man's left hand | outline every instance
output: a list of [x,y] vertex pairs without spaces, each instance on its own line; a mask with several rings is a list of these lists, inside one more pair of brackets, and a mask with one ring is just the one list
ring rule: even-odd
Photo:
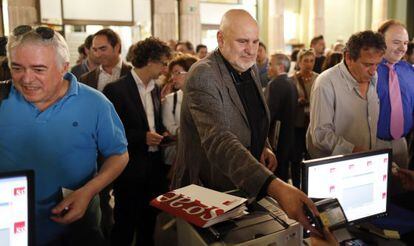
[[269,148],[265,147],[262,153],[260,160],[261,163],[267,167],[270,171],[274,172],[276,169],[278,164],[277,161],[276,157],[272,151]]
[[94,195],[84,187],[82,187],[69,195],[60,202],[57,206],[52,209],[52,214],[55,215],[50,218],[57,223],[64,224],[69,224],[83,217],[84,214],[90,202]]

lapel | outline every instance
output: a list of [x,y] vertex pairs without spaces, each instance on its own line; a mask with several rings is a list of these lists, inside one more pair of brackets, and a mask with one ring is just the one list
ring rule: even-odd
[[214,52],[214,56],[217,62],[218,66],[217,70],[219,74],[221,74],[220,78],[222,79],[221,83],[225,85],[227,88],[231,100],[241,114],[246,124],[250,127],[245,110],[239,96],[234,84],[234,81],[223,60],[217,49]]
[[99,79],[99,75],[100,71],[99,67],[100,66],[96,67],[94,71],[91,75],[90,86],[96,89],[97,89],[97,87]]
[[160,108],[159,91],[157,86],[155,83],[154,88],[151,92],[152,101],[153,105],[154,113],[154,119],[155,127],[157,130],[158,131],[159,126],[158,122],[160,122],[159,116]]
[[121,71],[120,73],[120,77],[124,76],[125,75],[130,71],[132,67],[128,65],[123,62],[122,63]]
[[270,113],[265,100],[262,89],[261,85],[260,78],[258,75],[259,73],[256,65],[252,67],[251,71],[251,75],[255,82],[256,87],[260,96],[261,100],[266,112],[266,116],[269,123],[270,125]]
[[146,128],[149,129],[149,126],[146,114],[143,105],[138,89],[138,87],[130,71],[126,76],[127,88],[128,94],[131,98],[135,108],[137,110],[137,114],[136,115],[138,119],[143,121]]

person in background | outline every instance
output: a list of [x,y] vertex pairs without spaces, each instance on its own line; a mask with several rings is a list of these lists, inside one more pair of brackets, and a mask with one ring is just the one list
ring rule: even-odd
[[1,37],[0,38],[0,81],[8,80],[11,79],[11,75],[9,66],[8,61],[7,54],[7,50],[6,45],[7,47],[8,38],[5,36]]
[[[0,113],[0,172],[32,168],[35,172],[35,219],[36,245],[104,245],[103,236],[100,227],[100,213],[98,193],[121,173],[128,161],[127,143],[123,126],[113,106],[106,97],[99,92],[79,82],[72,73],[68,73],[69,63],[69,49],[65,40],[58,32],[46,27],[33,28],[29,26],[17,26],[9,38],[8,47],[8,54],[12,77],[12,85],[8,99],[2,101]],[[97,152],[102,154],[103,162],[101,169],[97,170]],[[74,191],[63,198],[63,188]]]
[[87,73],[92,70],[94,70],[98,65],[99,67],[99,62],[96,57],[92,49],[91,49],[93,37],[93,35],[90,35],[85,39],[83,49],[86,55],[86,57],[81,63],[76,65],[72,67],[71,71],[76,77],[79,80],[82,75]]
[[[300,188],[300,167],[296,166],[289,169],[289,164],[294,146],[294,127],[295,113],[297,102],[297,94],[295,86],[287,74],[290,66],[290,61],[288,57],[281,53],[274,53],[270,58],[268,73],[268,77],[272,80],[268,84],[265,93],[266,102],[269,108],[270,116],[270,129],[268,137],[278,159],[278,167],[275,172],[276,176],[287,182],[290,177],[291,176],[295,187]],[[291,175],[288,174],[291,169]]]
[[83,60],[86,59],[87,55],[85,51],[85,47],[84,44],[82,44],[78,47],[77,52],[78,50],[78,56],[79,54],[77,61],[76,59],[76,63],[77,65],[82,63]]
[[264,88],[265,88],[270,80],[268,76],[268,65],[269,61],[267,55],[267,49],[264,43],[260,42],[259,41],[259,46],[257,54],[256,63],[259,71],[260,81],[263,89]]
[[343,53],[344,51],[345,45],[341,42],[336,42],[333,46],[332,52],[338,52]]
[[193,55],[195,54],[194,49],[194,48],[193,44],[189,41],[180,41],[176,44],[175,49],[176,52],[181,52],[181,53]]
[[[182,91],[187,75],[187,73],[192,65],[199,60],[195,57],[187,54],[177,56],[171,60],[168,67],[171,75],[171,79],[175,89],[178,91],[168,94],[162,102],[162,115],[163,123],[166,128],[166,130],[170,133],[174,140],[176,140],[179,131],[181,106],[183,95],[183,91]],[[166,164],[171,166],[174,164],[176,155],[176,144],[172,144],[174,145],[168,146],[164,149],[164,160]]]
[[111,29],[106,28],[96,32],[93,36],[92,43],[92,47],[93,53],[100,65],[94,69],[85,74],[81,75],[80,81],[100,91],[109,83],[125,75],[130,71],[131,67],[122,61],[120,56],[121,52],[121,40],[118,34]]
[[299,48],[295,48],[292,52],[290,56],[291,63],[290,68],[288,74],[289,77],[292,77],[299,69],[298,70],[297,60],[297,56],[300,51],[300,49]]
[[407,46],[407,50],[404,56],[404,60],[408,62],[409,64],[414,65],[414,42],[409,42]]
[[156,38],[150,37],[135,44],[132,53],[132,63],[134,67],[126,75],[106,86],[103,92],[113,104],[120,117],[125,128],[130,158],[128,165],[121,175],[114,182],[114,193],[115,199],[114,218],[115,222],[111,235],[111,245],[130,245],[136,234],[136,244],[150,246],[154,244],[153,234],[158,210],[149,205],[150,201],[157,196],[167,191],[166,167],[163,161],[160,144],[164,137],[168,135],[162,123],[160,89],[156,82],[159,76],[167,72],[167,66],[171,51],[167,44]]
[[393,160],[397,165],[404,168],[408,168],[408,149],[405,137],[413,128],[414,122],[414,68],[406,62],[401,60],[407,51],[407,46],[409,42],[407,30],[403,24],[395,20],[388,20],[381,25],[378,30],[384,37],[387,47],[383,59],[377,68],[378,78],[377,91],[380,102],[380,112],[378,122],[377,142],[380,148],[392,148]]
[[196,46],[196,56],[200,59],[202,59],[207,56],[208,53],[207,46],[203,44],[200,44]]
[[314,37],[311,41],[310,48],[314,50],[315,54],[315,61],[313,69],[313,71],[319,74],[322,70],[322,65],[325,59],[326,58],[324,54],[326,46],[325,44],[324,37],[321,35]]
[[324,71],[334,66],[342,61],[343,57],[343,53],[341,52],[329,52],[322,66],[322,71]]
[[306,131],[308,127],[309,123],[309,105],[311,94],[311,90],[314,82],[319,75],[311,70],[314,68],[315,58],[315,54],[313,49],[302,49],[298,54],[297,60],[297,64],[299,69],[292,78],[297,91],[297,101],[295,113],[295,131],[294,152],[292,156],[292,166],[296,167],[300,166],[301,163],[304,158],[307,159],[308,155],[306,147]]
[[378,96],[376,92],[376,71],[383,57],[386,47],[384,39],[381,34],[370,31],[364,31],[352,35],[347,42],[344,55],[344,60],[339,64],[327,70],[318,76],[313,86],[311,97],[310,112],[310,122],[306,142],[311,158],[320,158],[335,155],[346,154],[377,149],[376,141],[378,116],[379,112]]

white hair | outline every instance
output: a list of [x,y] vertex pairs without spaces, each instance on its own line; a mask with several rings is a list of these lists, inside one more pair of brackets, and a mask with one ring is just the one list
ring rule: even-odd
[[12,53],[11,51],[21,45],[26,44],[33,44],[45,46],[50,46],[54,48],[56,53],[56,61],[59,67],[62,67],[65,63],[69,63],[70,59],[70,55],[68,46],[65,40],[61,34],[55,31],[53,37],[49,39],[44,39],[38,34],[33,30],[29,32],[18,36],[10,35],[7,45],[7,55],[10,67],[12,61],[11,57]]

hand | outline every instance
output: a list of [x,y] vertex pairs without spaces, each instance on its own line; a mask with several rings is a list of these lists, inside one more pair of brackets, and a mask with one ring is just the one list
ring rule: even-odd
[[365,148],[360,146],[354,146],[354,149],[353,147],[352,153],[363,152],[367,151],[369,150]]
[[305,105],[307,103],[307,99],[306,101],[305,97],[299,97],[298,100],[298,104],[301,105]]
[[[82,187],[69,195],[62,201],[56,206],[52,210],[52,214],[55,214],[50,218],[54,221],[61,224],[69,224],[83,217],[84,214],[90,202],[94,195],[93,193],[89,192],[86,188]],[[64,212],[66,213],[62,216],[59,215]],[[63,211],[67,209],[67,212]]]
[[319,216],[319,212],[318,212],[316,207],[313,203],[304,193],[293,186],[286,183],[279,179],[274,179],[268,187],[268,194],[272,197],[277,200],[282,209],[285,211],[289,218],[297,221],[305,227],[305,229],[310,230],[312,233],[319,234],[315,228],[311,226],[309,221],[303,210],[303,206],[306,205],[311,211],[315,216]]
[[146,144],[149,146],[155,146],[159,145],[163,138],[164,137],[155,132],[147,132],[146,135]]
[[260,160],[261,163],[265,166],[271,171],[273,172],[276,170],[278,163],[276,157],[272,151],[269,148],[265,147],[262,153]]
[[396,176],[400,179],[404,189],[409,190],[414,190],[414,171],[402,168],[398,168],[398,171],[395,176]]
[[324,237],[326,238],[322,238],[314,235],[311,235],[311,245],[314,246],[335,246],[339,245],[338,241],[337,240],[333,234],[325,227],[324,228]]

